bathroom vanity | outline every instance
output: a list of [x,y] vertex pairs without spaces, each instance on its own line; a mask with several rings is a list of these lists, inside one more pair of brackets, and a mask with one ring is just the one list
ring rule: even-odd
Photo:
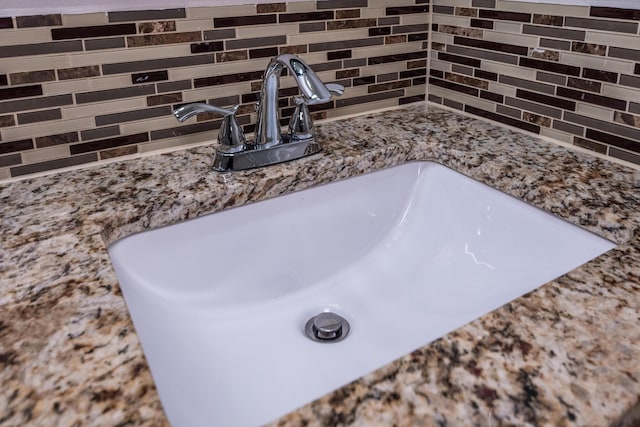
[[567,274],[297,410],[273,422],[273,426],[326,425],[634,425],[640,414],[640,171],[427,104],[414,105],[316,125],[317,141],[324,147],[321,153],[288,163],[246,171],[218,173],[212,171],[214,147],[204,146],[0,185],[1,250],[0,255],[0,385],[0,425],[118,425],[155,426],[168,424],[107,252],[107,245],[127,235],[410,161],[425,160],[439,163],[615,242],[617,247]]

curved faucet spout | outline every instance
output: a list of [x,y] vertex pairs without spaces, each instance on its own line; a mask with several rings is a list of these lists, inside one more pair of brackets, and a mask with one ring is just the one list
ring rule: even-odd
[[258,112],[258,116],[255,134],[255,143],[267,147],[280,143],[281,139],[280,120],[278,104],[279,78],[284,67],[289,69],[299,88],[305,103],[313,105],[329,102],[332,96],[330,91],[311,68],[298,56],[290,54],[283,54],[272,59],[266,69],[264,75]]

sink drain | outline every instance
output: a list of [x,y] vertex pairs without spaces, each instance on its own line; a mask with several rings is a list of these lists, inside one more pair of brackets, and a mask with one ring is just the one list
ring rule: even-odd
[[337,314],[328,312],[324,312],[315,316],[308,320],[305,326],[305,334],[314,341],[318,342],[329,343],[338,342],[344,339],[348,335],[350,326],[347,320]]

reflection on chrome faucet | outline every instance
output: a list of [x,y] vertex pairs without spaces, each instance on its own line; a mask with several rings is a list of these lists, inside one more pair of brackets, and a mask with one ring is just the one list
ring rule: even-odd
[[[345,88],[337,84],[324,84],[308,65],[298,56],[290,54],[282,54],[271,60],[264,73],[259,103],[254,141],[247,141],[235,116],[238,106],[226,109],[203,103],[188,104],[174,110],[173,114],[181,122],[197,114],[208,112],[213,112],[224,116],[219,134],[214,163],[214,169],[218,171],[228,171],[254,168],[296,159],[319,152],[322,148],[315,140],[315,134],[308,106],[330,102],[333,95],[342,95]],[[284,68],[288,69],[298,86],[301,95],[294,97],[295,109],[286,134],[281,133],[278,99],[281,72]]]

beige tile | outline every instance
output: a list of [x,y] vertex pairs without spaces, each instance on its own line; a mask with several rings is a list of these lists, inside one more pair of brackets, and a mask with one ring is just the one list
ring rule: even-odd
[[576,108],[576,113],[603,120],[609,121],[613,121],[613,110],[606,108],[596,106],[589,104],[578,102]]
[[89,129],[94,127],[93,118],[81,118],[79,119],[54,121],[43,123],[39,123],[28,125],[3,129],[3,137],[9,140],[16,140],[35,137],[52,135],[62,133],[76,131],[80,129]]
[[321,39],[318,34],[312,33],[292,34],[288,36],[289,45],[313,44],[347,40],[364,39],[369,38],[367,28],[358,28],[354,29],[337,31],[329,31],[322,33]]
[[140,153],[151,153],[171,151],[179,149],[184,149],[191,146],[207,144],[214,144],[217,138],[217,131],[213,131],[209,133],[202,133],[186,135],[175,138],[164,139],[138,145]]
[[567,133],[559,131],[554,129],[541,126],[540,136],[541,135],[545,137],[550,138],[556,141],[559,141],[567,143],[572,143],[573,139],[573,136]]
[[[401,25],[407,25],[424,24],[428,23],[428,14],[424,13],[419,14],[408,14],[400,16],[401,20]],[[380,15],[384,17],[384,14]]]
[[129,73],[125,75],[114,75],[110,76],[90,78],[89,82],[90,90],[101,90],[121,88],[127,87],[131,86],[131,77]]
[[0,181],[8,181],[11,177],[9,168],[0,168]]
[[416,52],[416,44],[402,43],[400,44],[396,44],[376,46],[354,49],[353,52],[353,58],[355,59],[389,55],[394,54]]
[[[131,122],[127,122],[120,124],[121,133],[124,135],[135,134],[137,133],[163,129],[174,127],[179,125],[179,122],[171,115],[167,115],[167,116]],[[195,118],[190,122],[196,123]]]
[[636,49],[640,48],[640,36],[627,35],[623,35],[619,33],[612,33],[592,31],[588,31],[586,37],[586,42],[590,43],[601,44],[625,48]]
[[113,101],[78,105],[79,106],[66,107],[62,109],[62,114],[63,120],[86,118],[90,118],[92,125],[88,127],[93,127],[93,117],[95,116],[142,109],[147,108],[146,103],[146,97],[140,97],[138,98],[130,98],[122,100]]
[[560,54],[560,63],[582,67],[587,67],[602,70],[612,71],[626,73],[633,73],[633,63],[629,61],[610,59],[593,55],[592,55],[561,51]]
[[191,90],[183,92],[183,102],[195,102],[204,99],[208,99],[232,96],[251,92],[249,82],[245,82],[243,83],[208,87]]
[[236,35],[238,39],[249,38],[267,37],[281,35],[294,34],[298,33],[298,23],[293,23],[291,24],[280,24],[276,25],[260,26],[238,27],[236,30]]
[[518,34],[522,34],[522,29],[523,25],[520,23],[500,21],[496,20],[494,23],[494,30],[498,32],[507,33],[516,35]]
[[624,86],[615,85],[609,84],[603,84],[602,89],[602,94],[606,96],[637,102],[640,100],[640,89],[634,89]]
[[102,13],[98,13],[82,14],[66,14],[62,15],[62,22],[64,26],[69,27],[77,27],[86,26],[103,25],[108,23],[108,19],[107,14],[103,12]]
[[534,47],[538,46],[539,37],[523,35],[511,33],[507,33],[496,31],[485,31],[485,35],[484,40],[502,43],[530,47]]
[[[368,7],[377,8],[381,8],[388,7],[390,4],[389,0],[368,0]],[[415,6],[415,1],[409,0],[394,0],[392,4],[395,6]],[[471,1],[469,0],[463,0],[466,1]]]
[[64,68],[68,67],[69,64],[68,55],[43,55],[41,56],[33,56],[17,58],[4,58],[0,59],[0,72],[5,73],[35,71],[45,69]]
[[61,145],[59,146],[55,146],[27,151],[21,153],[24,164],[35,163],[50,160],[56,159],[65,158],[70,156],[69,145]]
[[433,21],[435,23],[442,25],[448,25],[465,28],[470,27],[471,18],[467,17],[447,15],[435,15]]
[[442,43],[445,44],[450,45],[448,44],[453,44],[454,40],[454,36],[450,34],[437,32],[433,32],[435,33],[432,33],[432,42]]
[[433,5],[444,6],[469,7],[473,6],[472,5],[472,1],[470,0],[433,0]]
[[50,28],[25,28],[27,29],[2,30],[2,37],[0,37],[0,46],[5,46],[29,44],[48,42],[52,41]]
[[589,6],[584,6],[562,5],[557,4],[539,3],[516,1],[497,0],[495,9],[500,10],[538,14],[568,16],[585,17],[589,16]]
[[405,87],[405,92],[406,96],[422,95],[426,95],[427,84],[424,85],[421,85],[413,86],[406,88]]
[[536,70],[519,67],[514,65],[510,65],[502,63],[487,61],[483,61],[483,65],[482,69],[485,71],[517,77],[525,79],[536,80]]
[[229,17],[251,15],[256,15],[256,9],[255,5],[249,4],[244,5],[225,6],[207,7],[195,7],[187,9],[187,15],[188,19],[195,19]]
[[514,97],[515,97],[516,92],[517,88],[513,86],[506,85],[495,82],[490,81],[489,84],[489,91],[492,92],[507,96]]
[[359,114],[365,113],[372,110],[387,108],[397,106],[398,102],[394,97],[393,99],[389,99],[366,103],[349,106],[340,108],[333,111],[329,111],[328,117],[333,118],[342,116],[346,115]]
[[437,70],[446,72],[450,72],[451,70],[451,66],[452,64],[450,62],[442,61],[436,59],[432,59],[431,64],[431,68]]
[[205,31],[213,29],[213,19],[194,19],[192,20],[178,20],[176,23],[176,32],[201,31]]
[[384,74],[393,72],[397,72],[406,71],[406,65],[404,61],[399,62],[395,62],[373,66],[362,67],[360,73],[361,76],[374,76],[380,74]]
[[73,80],[64,81],[48,82],[42,83],[43,91],[45,96],[54,95],[67,94],[77,92],[81,92],[90,90],[90,79],[75,79]]
[[385,16],[385,8],[378,8],[368,7],[366,8],[361,8],[361,18],[376,18]]

